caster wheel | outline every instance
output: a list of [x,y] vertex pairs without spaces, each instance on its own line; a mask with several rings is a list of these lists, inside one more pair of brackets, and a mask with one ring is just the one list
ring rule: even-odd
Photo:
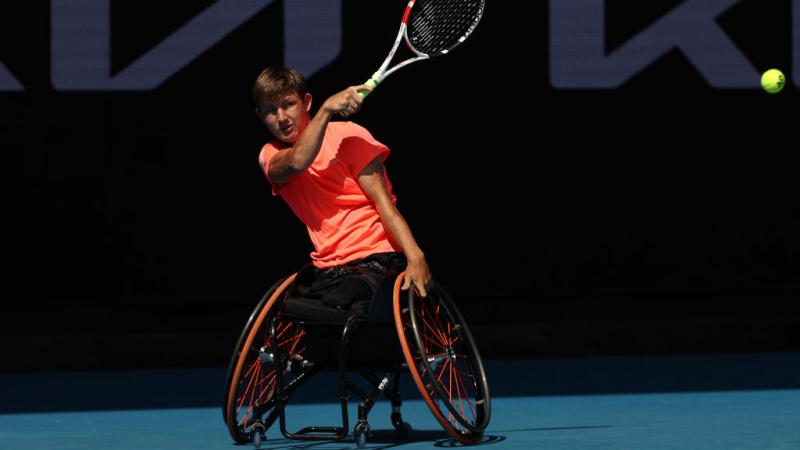
[[251,433],[252,433],[252,441],[255,447],[255,448],[259,448],[266,439],[266,431],[264,425],[261,423],[257,423],[253,425]]
[[354,439],[356,444],[358,448],[364,448],[366,444],[370,428],[367,422],[361,422],[355,426],[354,431]]

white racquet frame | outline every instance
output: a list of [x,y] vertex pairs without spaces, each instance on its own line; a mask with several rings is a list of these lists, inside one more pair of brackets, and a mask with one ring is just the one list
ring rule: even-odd
[[[469,29],[454,43],[449,48],[440,50],[435,50],[433,54],[427,54],[419,51],[412,45],[408,35],[408,22],[410,18],[413,7],[418,0],[410,0],[407,5],[403,16],[399,30],[391,50],[381,66],[364,84],[373,90],[387,77],[398,70],[412,63],[430,58],[434,56],[447,54],[453,48],[464,41],[472,32],[477,25],[483,13],[483,3],[481,0],[480,9],[477,16]],[[408,48],[415,56],[407,59],[388,69],[390,63],[393,59],[399,47],[401,40],[404,40]],[[360,90],[359,94],[364,98],[371,93],[367,90]],[[348,117],[347,112],[343,116]]]
[[[407,22],[416,0],[410,0],[406,8],[398,33],[391,50],[381,66],[365,84],[369,86],[373,89],[387,77],[396,71],[414,62],[430,58],[430,55],[419,52],[410,44],[407,33]],[[406,45],[416,56],[405,60],[392,67],[391,69],[387,69],[399,46],[401,39],[405,41]]]

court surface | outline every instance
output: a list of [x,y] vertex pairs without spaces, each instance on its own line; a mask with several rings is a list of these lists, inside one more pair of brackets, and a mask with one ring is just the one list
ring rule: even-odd
[[[758,354],[732,354],[487,360],[492,397],[492,419],[481,447],[540,449],[775,449],[800,450],[800,353],[766,353]],[[222,368],[0,374],[0,449],[72,450],[223,449],[234,446],[222,420],[220,404],[226,369]],[[389,401],[381,400],[369,415],[373,433],[366,448],[423,448],[460,446],[442,431],[406,377],[403,387],[403,418],[415,428],[406,440],[397,439],[389,421]],[[322,374],[312,387],[297,393],[296,401],[287,411],[290,432],[307,425],[341,425],[332,374]],[[352,441],[290,441],[283,439],[275,425],[269,431],[263,449],[335,449],[356,448]],[[352,403],[350,429],[355,422],[356,410]]]

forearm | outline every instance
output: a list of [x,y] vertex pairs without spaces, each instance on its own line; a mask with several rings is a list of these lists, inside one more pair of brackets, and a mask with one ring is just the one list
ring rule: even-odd
[[325,130],[333,115],[326,108],[321,108],[314,117],[308,123],[303,133],[289,152],[287,156],[289,159],[289,165],[292,171],[297,172],[303,171],[312,165],[318,154],[325,134]]
[[400,246],[406,257],[408,264],[405,271],[405,279],[401,289],[406,290],[415,286],[420,296],[426,297],[428,288],[432,278],[424,254],[417,244],[405,219],[402,217],[397,209],[393,207],[387,212],[380,213],[381,219],[385,227],[396,243]]
[[399,212],[395,207],[390,207],[388,211],[379,212],[382,223],[393,240],[399,245],[406,257],[409,263],[424,261],[425,256],[415,239],[408,224]]
[[321,106],[317,113],[308,124],[300,137],[291,150],[289,165],[293,171],[300,172],[310,167],[319,152],[327,126],[334,114],[349,114],[357,112],[364,98],[357,92],[361,90],[372,90],[367,86],[361,85],[348,88],[328,98]]
[[405,290],[414,285],[423,298],[427,295],[426,290],[431,280],[431,274],[424,254],[414,238],[409,226],[397,209],[392,201],[390,192],[387,187],[381,157],[377,157],[359,173],[359,183],[363,189],[374,202],[381,221],[393,241],[398,245],[405,255],[408,263],[405,272],[405,280],[401,289]]

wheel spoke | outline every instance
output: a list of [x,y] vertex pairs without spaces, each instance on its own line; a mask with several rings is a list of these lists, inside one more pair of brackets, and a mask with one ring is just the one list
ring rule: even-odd
[[[448,339],[440,327],[435,329],[423,316],[423,321],[440,340],[443,346],[447,346]],[[422,304],[421,308],[423,312],[428,311],[430,316],[433,318],[433,322],[439,325],[442,323],[441,318],[438,313],[438,311],[434,313],[435,312],[430,311],[430,305]]]
[[446,338],[443,337],[441,333],[432,326],[424,317],[420,317],[424,325],[435,335],[434,337],[438,338],[439,345],[443,348],[446,347]]
[[[264,394],[268,389],[270,394],[266,397],[267,401],[272,397],[274,390],[275,384],[277,380],[277,375],[274,370],[271,370],[267,376],[262,380],[264,387],[259,394],[257,398],[260,400],[264,398]],[[262,404],[266,404],[266,401],[263,401]]]
[[444,352],[444,347],[438,342],[433,340],[432,338],[427,335],[423,335],[422,337],[424,338],[424,342],[427,343],[431,344],[430,346],[426,348],[426,353],[430,354],[434,345],[438,347],[441,352]]
[[250,366],[247,371],[248,372],[243,375],[243,378],[247,378],[252,372],[252,371],[256,369],[257,365],[260,365],[260,361],[257,359],[253,361],[253,362]]
[[296,348],[301,339],[305,336],[305,330],[301,329],[294,343],[289,351],[289,354],[294,354]]
[[[463,389],[463,397],[460,395],[463,399],[464,396],[472,417],[472,423],[475,424],[477,423],[475,416],[474,406],[469,396],[469,391],[466,384],[463,381],[461,377],[462,373],[458,366],[454,364],[454,369],[456,373],[456,381],[458,390],[460,391]],[[463,404],[462,406],[462,417],[466,420],[466,416],[463,409]]]
[[248,392],[250,392],[250,389],[255,381],[256,378],[260,371],[261,364],[259,362],[256,368],[256,372],[253,377],[250,378],[248,384],[243,393],[241,398],[241,402],[239,404],[237,408],[237,411],[241,409],[247,396]]

